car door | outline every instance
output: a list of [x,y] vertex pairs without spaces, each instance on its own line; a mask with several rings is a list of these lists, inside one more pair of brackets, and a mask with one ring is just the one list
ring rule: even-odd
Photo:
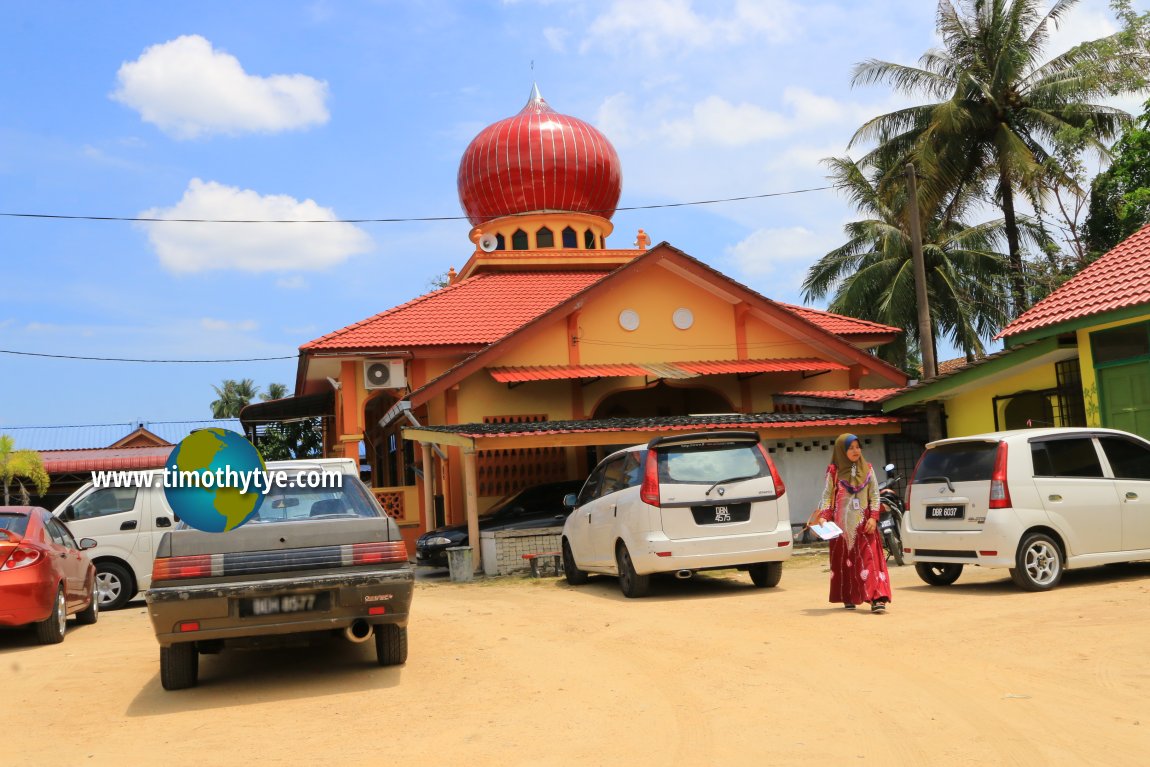
[[592,472],[579,492],[576,505],[564,526],[564,530],[576,561],[580,567],[597,567],[591,541],[591,514],[594,509],[594,502],[597,497],[605,463],[601,463]]
[[57,519],[46,514],[44,524],[52,542],[52,555],[56,560],[65,582],[65,596],[69,611],[79,608],[85,597],[86,576],[88,563],[71,534]]
[[1122,549],[1127,551],[1150,550],[1150,444],[1132,437],[1116,436],[1100,436],[1098,440],[1109,463],[1121,509],[1122,535]]
[[615,567],[615,543],[623,534],[623,528],[637,529],[646,527],[645,520],[635,519],[636,515],[646,515],[646,507],[632,500],[637,500],[637,493],[628,494],[626,490],[639,486],[640,451],[630,451],[610,459],[604,464],[602,478],[589,526],[592,547],[599,562],[606,568]]
[[1030,444],[1034,468],[1034,482],[1042,504],[1049,518],[1065,539],[1070,555],[1077,555],[1120,551],[1122,544],[1122,516],[1114,481],[1104,476],[1099,453],[1092,435],[1077,434],[1069,437],[1059,436],[1032,440]]
[[[150,533],[146,539],[141,539],[145,509],[144,493],[135,487],[114,488],[98,488],[76,500],[58,512],[77,537],[91,537],[98,542],[100,555],[114,557],[130,562],[140,559],[136,552],[139,546],[146,552],[153,553]],[[151,566],[149,558],[144,569],[150,572]]]

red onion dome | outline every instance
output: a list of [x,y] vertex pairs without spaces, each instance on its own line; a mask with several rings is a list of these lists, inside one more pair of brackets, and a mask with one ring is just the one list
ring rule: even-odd
[[614,213],[621,193],[622,178],[620,161],[614,148],[602,133],[582,120],[555,112],[533,87],[529,101],[518,114],[490,125],[475,137],[464,152],[458,172],[458,188],[461,204],[473,226],[500,217],[531,212],[554,211],[587,213],[610,219]]

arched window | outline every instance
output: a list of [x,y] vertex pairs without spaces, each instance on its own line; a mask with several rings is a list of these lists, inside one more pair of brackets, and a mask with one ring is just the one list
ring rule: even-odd
[[497,245],[496,249],[501,251],[506,249],[506,242],[505,238],[503,234],[496,234]]
[[521,229],[517,229],[512,235],[512,250],[528,250],[528,236],[526,232]]
[[572,227],[568,226],[562,230],[562,246],[566,249],[574,249],[578,247],[577,233]]
[[552,230],[547,227],[543,227],[536,231],[536,247],[540,249],[554,247],[554,236]]
[[596,240],[594,232],[590,228],[584,231],[584,249],[596,249]]

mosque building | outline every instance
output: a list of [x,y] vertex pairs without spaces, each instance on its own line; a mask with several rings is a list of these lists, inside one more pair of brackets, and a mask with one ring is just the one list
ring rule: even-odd
[[607,450],[673,432],[730,429],[755,430],[771,450],[787,484],[792,521],[804,522],[814,505],[834,437],[846,430],[861,435],[878,464],[888,439],[899,439],[901,419],[878,412],[876,403],[907,384],[906,375],[869,351],[900,336],[900,329],[771,300],[665,242],[653,246],[642,229],[628,248],[608,245],[623,182],[618,154],[600,130],[577,118],[554,111],[534,88],[521,112],[484,128],[466,148],[458,170],[458,193],[470,224],[470,256],[446,286],[302,344],[294,398],[250,405],[241,416],[246,428],[275,419],[323,417],[327,455],[365,459],[375,493],[399,523],[408,542],[437,524],[470,522],[498,498],[531,484],[585,477]]

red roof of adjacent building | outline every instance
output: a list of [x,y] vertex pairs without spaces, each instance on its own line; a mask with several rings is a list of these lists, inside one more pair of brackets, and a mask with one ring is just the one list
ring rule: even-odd
[[777,396],[820,398],[861,402],[868,403],[881,402],[894,394],[903,390],[902,388],[876,388],[874,389],[832,390],[822,391],[798,391],[780,392]]
[[432,292],[302,345],[301,350],[340,350],[429,346],[491,344],[504,337],[605,276],[606,272],[555,272],[485,273],[468,278],[448,287]]
[[93,471],[124,470],[139,470],[163,467],[174,446],[165,446],[83,449],[38,451],[48,474],[77,473]]
[[802,306],[788,304],[781,302],[775,302],[801,317],[817,325],[828,332],[841,336],[887,334],[893,333],[900,334],[904,332],[899,328]]
[[1150,305],[1150,225],[1146,225],[1007,325],[996,338],[1008,337],[1082,318],[1139,305]]

